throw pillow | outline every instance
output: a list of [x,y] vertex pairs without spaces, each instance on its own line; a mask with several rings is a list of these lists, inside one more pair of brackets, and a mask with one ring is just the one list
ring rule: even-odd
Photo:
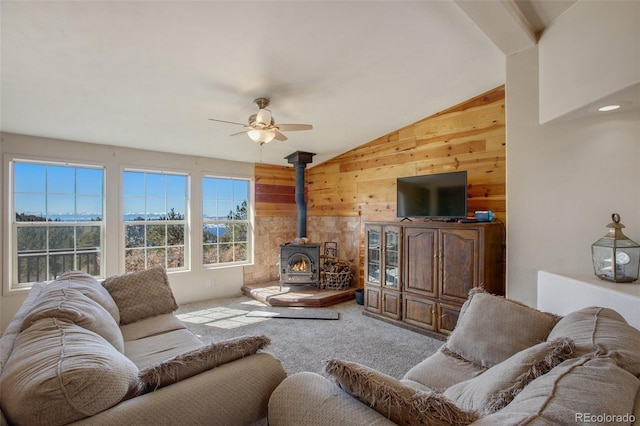
[[481,412],[486,415],[499,410],[511,402],[516,395],[527,385],[536,378],[546,373],[570,357],[573,351],[573,342],[567,338],[541,343],[526,349],[512,356],[506,360],[492,367],[482,374],[472,379],[456,384],[445,390],[443,395],[465,409]]
[[176,310],[178,306],[171,290],[166,272],[161,264],[142,271],[113,276],[104,280],[103,285],[109,292],[118,306],[120,314],[120,324],[124,325],[162,314],[170,313]]
[[571,313],[560,320],[550,333],[549,338],[563,337],[567,336],[574,340],[576,347],[574,356],[579,357],[589,354],[595,357],[608,357],[614,359],[618,366],[637,376],[640,376],[640,331],[629,325],[619,313],[611,309],[599,307],[589,307]]
[[48,291],[39,297],[29,313],[25,318],[22,325],[22,332],[42,318],[57,318],[72,323],[96,333],[101,336],[114,346],[119,352],[124,352],[124,343],[121,331],[114,319],[103,307],[79,291],[72,288],[59,288]]
[[139,393],[146,393],[188,378],[226,363],[254,354],[259,350],[270,344],[270,339],[265,336],[245,336],[209,344],[197,349],[182,354],[156,365],[148,367],[139,372],[140,384]]
[[397,424],[410,425],[467,425],[479,418],[475,413],[459,409],[454,403],[437,393],[418,390],[406,385],[394,378],[372,369],[353,362],[332,359],[327,361],[325,368],[326,373],[333,377],[337,384],[348,393],[371,407]]
[[471,296],[463,315],[459,318],[458,323],[447,342],[447,348],[463,358],[484,368],[489,368],[503,361],[522,350],[546,340],[549,333],[559,318],[553,314],[542,312],[524,305],[516,301],[482,292],[475,292]]
[[134,391],[138,383],[136,366],[99,335],[74,324],[54,318],[46,318],[38,321],[18,336],[11,354],[0,377],[0,405],[10,424],[23,424],[48,426],[63,425],[91,416],[114,406]]

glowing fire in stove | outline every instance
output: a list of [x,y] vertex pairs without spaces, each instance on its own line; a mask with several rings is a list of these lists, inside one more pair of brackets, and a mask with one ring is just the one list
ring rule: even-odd
[[299,260],[293,264],[291,266],[290,270],[294,272],[303,272],[308,270],[308,264],[305,259],[301,259]]

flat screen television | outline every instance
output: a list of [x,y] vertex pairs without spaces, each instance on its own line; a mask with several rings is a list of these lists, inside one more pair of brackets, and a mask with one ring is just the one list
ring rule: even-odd
[[467,214],[467,171],[463,171],[406,177],[397,178],[397,217],[403,217],[439,218],[446,219],[465,218]]

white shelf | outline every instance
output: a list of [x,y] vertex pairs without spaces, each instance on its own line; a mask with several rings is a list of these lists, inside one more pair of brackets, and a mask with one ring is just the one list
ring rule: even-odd
[[595,275],[573,275],[569,274],[563,275],[545,271],[538,271],[537,292],[538,290],[537,305],[538,309],[564,316],[576,310],[591,306],[600,306],[610,308],[621,314],[633,327],[640,329],[640,281],[633,283],[614,283],[598,279]]

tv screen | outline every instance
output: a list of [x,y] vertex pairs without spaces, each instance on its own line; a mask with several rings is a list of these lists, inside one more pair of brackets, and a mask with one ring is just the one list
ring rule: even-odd
[[454,172],[397,178],[397,217],[455,218],[463,218],[467,216],[467,171]]

